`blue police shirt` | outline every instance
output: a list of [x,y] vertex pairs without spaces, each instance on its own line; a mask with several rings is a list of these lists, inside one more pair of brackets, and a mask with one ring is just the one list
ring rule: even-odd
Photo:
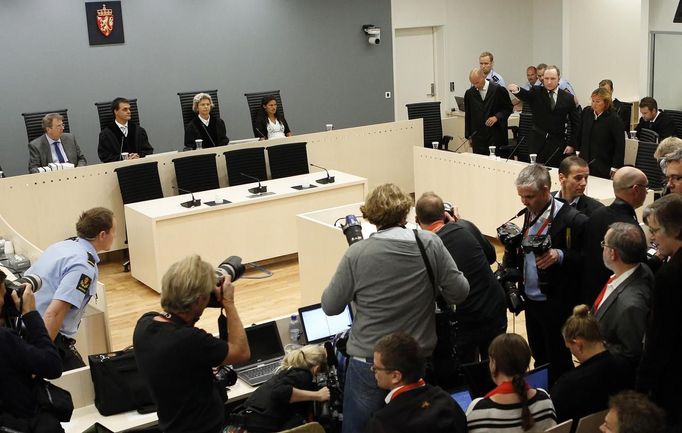
[[54,298],[71,304],[71,308],[67,313],[61,326],[59,332],[69,338],[75,338],[80,322],[90,298],[96,294],[98,273],[97,264],[99,260],[95,247],[87,240],[79,237],[75,240],[67,240],[56,243],[48,247],[34,264],[25,273],[38,275],[43,281],[42,288],[35,295],[37,311],[44,317],[46,310]]
[[492,69],[486,77],[487,80],[495,83],[501,86],[506,88],[506,84],[502,76],[493,70]]
[[[538,276],[535,253],[524,254],[524,288],[528,299],[535,301],[547,301],[546,296],[540,291],[538,281]],[[547,234],[549,230],[549,225],[540,234],[538,231],[549,216],[550,207],[543,214],[528,230],[528,235],[538,235]],[[553,216],[555,217],[564,204],[562,201],[554,199],[554,209]],[[559,263],[563,262],[563,252],[559,249]]]

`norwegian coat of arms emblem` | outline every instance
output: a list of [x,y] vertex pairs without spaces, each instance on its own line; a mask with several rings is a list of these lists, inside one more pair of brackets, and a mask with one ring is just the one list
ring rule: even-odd
[[106,4],[102,4],[102,8],[97,10],[97,24],[100,31],[107,38],[112,32],[114,28],[114,19],[113,10],[106,8]]

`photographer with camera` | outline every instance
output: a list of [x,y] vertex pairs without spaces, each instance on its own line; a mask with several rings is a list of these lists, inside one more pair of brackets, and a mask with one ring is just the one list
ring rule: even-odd
[[455,314],[458,325],[456,340],[457,354],[461,363],[469,363],[487,359],[487,350],[491,341],[498,335],[506,332],[507,324],[505,296],[502,288],[493,274],[481,243],[492,249],[491,245],[481,234],[476,226],[447,212],[442,198],[432,192],[427,192],[420,197],[416,204],[416,221],[422,229],[437,233],[457,265],[469,282],[470,289],[469,294],[464,302],[458,305]]
[[63,432],[57,417],[47,412],[39,410],[36,398],[33,375],[44,378],[53,379],[61,376],[62,366],[59,354],[48,334],[42,319],[36,310],[34,294],[30,283],[22,286],[23,292],[20,297],[19,290],[7,289],[5,285],[6,275],[0,271],[0,311],[3,317],[19,315],[23,327],[15,329],[8,328],[9,323],[3,323],[0,330],[0,384],[0,426],[23,432]]
[[551,180],[547,167],[533,163],[522,170],[515,181],[518,195],[525,206],[521,245],[516,247],[518,260],[516,266],[523,271],[523,282],[518,282],[526,297],[525,317],[528,340],[536,366],[549,363],[549,380],[550,386],[564,372],[573,368],[571,354],[564,344],[561,328],[577,301],[580,278],[582,236],[587,217],[562,201],[552,197],[550,193]]
[[[231,257],[215,272],[212,266],[197,255],[192,255],[173,264],[165,274],[162,280],[161,305],[165,313],[147,313],[138,320],[133,337],[133,341],[138,368],[151,393],[158,408],[159,428],[166,433],[219,432],[225,424],[224,403],[213,372],[214,367],[245,362],[251,357],[246,334],[235,306],[233,281],[237,280],[244,271],[239,258]],[[208,305],[223,308],[227,317],[227,341],[222,340],[201,329],[193,327]],[[221,275],[216,284],[216,274]]]
[[289,429],[304,424],[312,410],[312,405],[307,403],[312,401],[322,402],[330,400],[330,390],[325,386],[318,390],[316,382],[317,375],[325,370],[327,365],[327,352],[323,346],[313,345],[308,345],[298,349],[292,350],[283,358],[282,363],[276,374],[263,384],[258,387],[245,403],[246,427],[250,433],[264,433]]
[[[458,304],[464,301],[469,291],[469,284],[438,236],[427,231],[413,231],[405,227],[407,217],[412,205],[412,199],[393,184],[385,184],[373,189],[360,209],[364,217],[379,230],[368,238],[352,244],[346,252],[328,286],[323,292],[321,301],[324,312],[329,316],[341,313],[349,302],[353,302],[356,311],[347,345],[347,352],[350,358],[345,377],[343,409],[343,433],[363,431],[372,413],[383,406],[386,391],[377,387],[372,371],[374,343],[385,334],[401,331],[408,333],[417,340],[425,357],[430,357],[436,346],[435,299],[440,294],[448,304]],[[427,259],[433,273],[433,286],[426,267]],[[424,246],[424,259],[418,241]]]
[[98,275],[99,252],[106,251],[110,249],[116,234],[116,221],[111,210],[100,207],[83,212],[76,225],[77,237],[56,243],[48,247],[34,264],[25,273],[40,276],[43,282],[43,287],[39,292],[37,286],[35,296],[37,309],[44,321],[50,337],[54,342],[61,356],[64,371],[86,366],[75,347],[75,338],[81,319],[92,296],[96,295]]

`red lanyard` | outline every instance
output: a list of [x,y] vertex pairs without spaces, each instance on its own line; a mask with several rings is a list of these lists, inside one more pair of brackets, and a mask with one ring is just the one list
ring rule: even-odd
[[[511,381],[507,381],[502,383],[485,395],[486,399],[496,394],[513,394],[517,392],[514,390],[513,385]],[[528,384],[524,382],[524,390],[526,391],[530,390]]]
[[393,395],[392,393],[391,400],[392,400],[402,393],[406,392],[419,387],[425,386],[426,382],[422,379],[419,379],[417,382],[405,385],[397,390]]

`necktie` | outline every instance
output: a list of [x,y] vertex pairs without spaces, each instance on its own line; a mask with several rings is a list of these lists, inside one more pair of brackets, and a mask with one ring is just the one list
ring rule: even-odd
[[593,305],[593,309],[595,313],[597,312],[599,305],[602,301],[605,295],[606,290],[608,286],[612,281],[614,277],[610,277],[602,289],[595,301]]
[[550,91],[549,93],[550,103],[551,110],[554,110],[556,103],[556,102],[554,98],[554,91]]
[[59,144],[61,142],[57,141],[54,141],[53,144],[55,149],[55,153],[57,157],[59,163],[63,163],[65,162],[65,158],[60,149]]
[[123,126],[122,125],[121,130],[123,134],[123,135],[127,137],[128,131],[128,130],[127,126]]

